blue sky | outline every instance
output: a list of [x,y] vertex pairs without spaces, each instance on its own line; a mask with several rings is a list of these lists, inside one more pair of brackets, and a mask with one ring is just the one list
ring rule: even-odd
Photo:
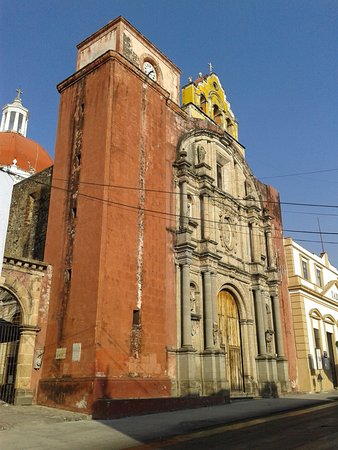
[[[30,109],[28,136],[38,142],[53,156],[59,99],[56,85],[75,71],[76,44],[119,15],[123,15],[182,70],[181,85],[186,84],[188,76],[196,77],[199,72],[207,73],[210,60],[221,81],[239,123],[239,140],[246,148],[247,159],[255,175],[267,184],[272,184],[280,191],[285,229],[318,232],[318,218],[323,232],[337,233],[323,236],[325,249],[329,254],[332,263],[338,267],[338,126],[338,22],[338,0],[77,0],[0,0],[1,17],[0,28],[1,49],[0,84],[0,101],[3,105],[13,100],[16,88],[21,87],[23,91],[23,104]],[[285,231],[285,235],[316,242],[299,242],[313,253],[321,253],[320,235]],[[303,206],[298,204],[332,205],[337,207],[328,208]]]

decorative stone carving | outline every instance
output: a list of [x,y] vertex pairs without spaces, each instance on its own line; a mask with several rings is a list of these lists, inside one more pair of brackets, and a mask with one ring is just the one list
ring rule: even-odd
[[133,50],[131,41],[130,37],[125,34],[123,34],[123,53],[126,58],[136,65],[139,66],[139,59],[135,52]]
[[197,148],[197,152],[198,162],[200,164],[204,162],[205,162],[206,151],[204,147],[201,145],[200,144]]
[[213,341],[216,348],[218,345],[219,336],[219,332],[220,332],[218,324],[215,321],[213,324]]
[[234,222],[231,218],[230,215],[230,211],[226,210],[223,210],[219,215],[219,225],[221,245],[225,248],[226,251],[232,251],[234,248],[234,243],[235,245],[234,239],[235,235],[234,234]]
[[199,334],[199,328],[200,324],[198,320],[192,320],[191,323],[191,333],[192,337],[200,335]]
[[265,336],[267,352],[268,353],[270,354],[273,353],[273,341],[274,331],[270,329],[268,329],[267,331],[266,329]]
[[197,312],[196,301],[196,289],[194,285],[192,283],[190,286],[190,309],[192,313],[196,313]]

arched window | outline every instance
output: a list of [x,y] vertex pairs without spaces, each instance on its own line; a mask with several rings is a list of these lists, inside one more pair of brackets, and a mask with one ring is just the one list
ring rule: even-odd
[[233,132],[233,125],[232,121],[228,118],[226,120],[226,129],[229,134],[232,134]]
[[219,105],[214,104],[213,107],[213,119],[218,125],[222,125],[222,115],[221,111],[218,106]]
[[206,97],[202,94],[200,96],[200,109],[205,113],[206,113],[206,109],[207,105]]

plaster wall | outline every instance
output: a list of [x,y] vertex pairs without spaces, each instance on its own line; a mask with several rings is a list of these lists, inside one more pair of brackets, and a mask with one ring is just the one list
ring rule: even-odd
[[6,238],[11,200],[12,192],[14,181],[12,177],[8,174],[4,172],[0,171],[0,225],[0,277],[1,275]]
[[[75,75],[60,86],[61,98],[45,257],[54,267],[44,369],[40,392],[40,401],[45,404],[59,404],[74,409],[89,408],[97,396],[112,397],[126,397],[169,396],[171,389],[168,372],[176,369],[168,367],[166,348],[176,345],[175,274],[171,229],[174,225],[175,209],[174,197],[169,193],[173,190],[172,165],[181,120],[167,105],[164,92],[149,82],[145,75],[140,76],[116,53],[95,61],[95,71],[89,67],[85,76]],[[68,378],[71,392],[67,399],[56,391],[57,380]],[[74,344],[80,345],[81,351],[78,360],[74,357]],[[80,165],[75,159],[80,154]],[[76,218],[72,213],[76,205]]]
[[134,28],[124,18],[120,18],[111,22],[78,45],[77,71],[81,69],[109,50],[113,50],[118,52],[123,55],[138,68],[143,72],[143,61],[148,60],[155,65],[157,75],[157,81],[169,93],[172,100],[178,104],[179,103],[180,73],[179,69],[139,32]]

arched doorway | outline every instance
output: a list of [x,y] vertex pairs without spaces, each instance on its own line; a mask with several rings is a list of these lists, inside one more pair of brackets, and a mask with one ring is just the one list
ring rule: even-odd
[[20,337],[21,311],[19,303],[14,295],[10,292],[2,287],[0,287],[0,400],[10,403],[14,403],[15,391],[15,381],[17,365]]
[[243,367],[242,356],[241,339],[238,307],[234,297],[228,290],[222,290],[218,295],[218,314],[220,337],[220,344],[224,349],[227,355],[227,373],[231,391],[235,391],[240,392],[244,390],[243,375]]

